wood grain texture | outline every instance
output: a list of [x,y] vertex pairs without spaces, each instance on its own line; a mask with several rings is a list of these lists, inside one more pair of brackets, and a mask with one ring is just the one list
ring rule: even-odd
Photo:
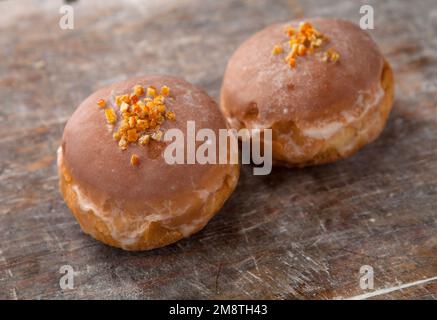
[[[0,11],[9,13],[0,20],[0,227],[0,299],[55,299],[129,299],[204,298],[330,299],[354,297],[373,292],[375,299],[413,298],[437,299],[437,214],[437,4],[432,0],[414,2],[406,1],[230,1],[200,0],[172,1],[80,1],[75,3],[75,30],[61,30],[58,26],[60,1],[0,1]],[[369,2],[375,7],[375,29],[371,32],[394,69],[396,80],[396,101],[388,125],[379,139],[352,158],[329,165],[303,169],[275,168],[270,176],[254,177],[249,166],[243,166],[239,186],[223,209],[204,230],[191,238],[162,249],[140,253],[126,252],[103,245],[83,234],[59,195],[55,155],[66,120],[80,102],[93,91],[108,83],[147,73],[163,73],[179,75],[204,88],[217,100],[226,61],[241,41],[267,24],[304,16],[338,16],[359,22],[359,6]],[[375,273],[375,290],[362,291],[359,286],[359,270],[362,265],[372,265]],[[61,291],[59,268],[65,264],[73,266],[75,272],[75,289]],[[401,289],[396,287],[422,280],[426,282]],[[389,292],[379,291],[385,288],[396,288]]]

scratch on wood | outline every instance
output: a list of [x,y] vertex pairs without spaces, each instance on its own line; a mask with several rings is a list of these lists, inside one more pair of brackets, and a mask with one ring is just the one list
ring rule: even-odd
[[375,291],[355,296],[344,299],[346,300],[362,300],[374,297],[383,295],[389,293],[407,288],[424,284],[430,283],[437,280],[437,276],[417,281],[400,285],[387,288],[380,289]]
[[219,294],[219,290],[218,283],[219,278],[222,267],[223,262],[220,262],[218,268],[215,279],[215,290],[216,294]]

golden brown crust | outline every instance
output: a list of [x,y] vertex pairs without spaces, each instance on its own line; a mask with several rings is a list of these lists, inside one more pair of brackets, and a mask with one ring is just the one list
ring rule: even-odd
[[81,208],[78,202],[78,198],[76,193],[72,187],[72,182],[67,181],[61,173],[60,176],[60,189],[66,203],[79,223],[83,231],[97,240],[109,245],[127,250],[145,250],[160,247],[177,241],[184,236],[177,230],[171,230],[161,227],[159,222],[152,222],[149,228],[146,229],[136,242],[128,245],[124,244],[118,239],[114,238],[111,233],[110,227],[92,210],[85,210]]
[[[145,146],[131,145],[124,151],[119,148],[110,131],[103,112],[97,105],[99,98],[109,101],[112,94],[121,94],[132,89],[135,84],[159,87],[166,85],[172,89],[166,103],[177,115],[176,120],[165,122],[161,127],[164,131],[170,128],[177,128],[186,133],[187,120],[195,120],[196,130],[207,128],[212,129],[218,136],[218,130],[226,127],[226,123],[216,104],[206,93],[184,80],[169,76],[147,76],[115,84],[100,90],[93,94],[80,105],[68,122],[64,131],[62,146],[58,153],[58,162],[61,191],[67,204],[86,233],[107,244],[129,250],[141,250],[154,248],[169,244],[200,230],[220,208],[233,191],[238,181],[239,165],[218,164],[168,165],[162,155],[167,144],[154,141]],[[132,154],[137,154],[140,159],[139,164],[134,166],[130,163]]]
[[[194,220],[189,209],[184,215],[163,221],[151,221],[147,224],[147,217],[142,220],[147,226],[143,228],[137,228],[138,220],[127,217],[126,219],[121,221],[115,218],[118,209],[111,204],[94,209],[81,206],[77,186],[72,178],[67,172],[62,160],[62,155],[58,165],[60,181],[59,183],[61,193],[66,203],[79,223],[83,231],[98,240],[106,244],[126,250],[134,251],[141,250],[148,250],[168,245],[197,232],[201,230],[207,223],[221,208],[236,186],[239,174],[239,165],[234,165],[229,175],[225,177],[221,188],[214,194],[208,197],[200,208],[196,208],[195,213],[198,220],[201,216],[201,222],[186,234],[178,230],[181,223],[181,217],[188,224]],[[126,235],[136,234],[132,241],[126,243]],[[180,200],[182,205],[186,205],[186,201]],[[165,202],[161,205],[165,206]]]
[[[368,111],[356,120],[346,124],[333,135],[327,139],[313,139],[299,135],[298,131],[293,131],[293,126],[288,126],[285,133],[280,131],[279,126],[273,125],[272,130],[274,139],[272,149],[275,156],[274,165],[305,167],[304,166],[324,164],[351,156],[367,144],[373,141],[377,138],[384,128],[393,104],[394,90],[393,74],[387,62],[384,67],[381,82],[381,86],[384,94],[379,103],[369,108]],[[285,150],[283,146],[287,144],[288,140],[287,136],[293,140],[293,142],[301,146],[303,153],[297,155],[291,154]],[[278,134],[281,134],[283,138],[278,140]]]
[[272,55],[271,48],[283,38],[283,28],[288,25],[297,26],[298,20],[285,24],[271,26],[259,32],[240,46],[228,63],[221,91],[221,108],[230,125],[236,129],[247,128],[271,128],[273,135],[272,144],[274,163],[279,165],[302,166],[331,162],[351,155],[367,143],[373,141],[379,134],[384,126],[393,103],[393,75],[390,67],[369,35],[354,24],[343,20],[318,18],[308,20],[331,40],[327,47],[333,47],[340,53],[340,60],[335,64],[322,61],[321,57],[323,50],[313,55],[298,58],[296,68],[290,68],[280,57]]

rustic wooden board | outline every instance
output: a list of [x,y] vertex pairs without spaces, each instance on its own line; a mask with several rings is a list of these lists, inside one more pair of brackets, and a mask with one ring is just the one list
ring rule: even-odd
[[[304,16],[339,16],[358,22],[360,2],[356,1],[216,1],[212,0],[162,1],[80,1],[75,3],[75,30],[61,30],[58,26],[60,1],[0,1],[0,11],[7,12],[0,21],[0,298],[12,299],[35,298],[140,298],[144,299],[183,298],[296,298],[325,299],[355,297],[437,299],[437,79],[437,6],[435,1],[369,1],[375,8],[375,30],[371,31],[394,68],[396,79],[396,102],[387,127],[379,139],[351,158],[334,164],[298,170],[276,168],[269,177],[253,177],[249,166],[244,166],[238,188],[222,210],[203,231],[191,238],[162,249],[139,253],[126,252],[100,244],[84,234],[63,202],[58,191],[55,156],[65,122],[78,104],[90,93],[103,85],[133,76],[151,73],[166,73],[180,75],[204,88],[217,99],[226,61],[240,42],[257,30],[271,23]],[[362,291],[359,286],[359,267],[371,264],[375,273],[375,290]],[[74,290],[61,290],[59,286],[59,267],[70,264],[76,272]]]

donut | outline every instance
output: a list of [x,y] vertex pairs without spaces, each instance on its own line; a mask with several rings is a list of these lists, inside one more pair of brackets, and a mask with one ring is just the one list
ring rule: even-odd
[[271,144],[274,164],[299,167],[327,163],[351,156],[358,150],[378,137],[385,125],[392,107],[394,93],[393,74],[390,66],[369,34],[354,23],[339,19],[315,18],[302,21],[292,21],[287,23],[271,25],[257,33],[243,43],[234,53],[228,62],[222,83],[220,107],[230,126],[236,129],[271,129],[272,133]]
[[150,75],[117,83],[98,90],[81,103],[66,124],[57,156],[61,191],[63,198],[85,233],[106,244],[127,250],[147,250],[164,246],[189,236],[202,229],[219,210],[235,188],[239,177],[239,164],[170,164],[165,160],[164,153],[170,142],[163,140],[166,131],[176,128],[185,133],[188,121],[195,121],[196,128],[208,128],[215,132],[226,127],[226,122],[217,105],[205,92],[181,78],[159,75]]

